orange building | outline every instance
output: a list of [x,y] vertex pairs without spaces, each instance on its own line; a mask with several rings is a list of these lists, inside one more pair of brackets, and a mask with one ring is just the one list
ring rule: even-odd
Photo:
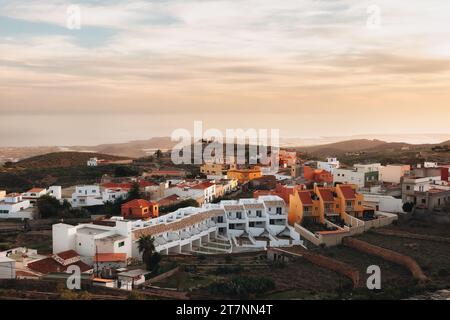
[[318,183],[327,183],[332,184],[333,182],[333,175],[329,172],[325,170],[321,169],[314,169],[308,166],[304,166],[304,175],[305,179]]
[[300,224],[305,217],[308,217],[315,221],[323,224],[327,220],[333,222],[348,222],[348,215],[358,218],[362,218],[364,211],[363,201],[365,196],[356,192],[356,186],[352,185],[338,185],[335,187],[324,188],[315,186],[313,190],[296,190],[289,197],[289,222],[291,225]]
[[149,201],[142,199],[136,199],[123,204],[122,203],[121,210],[121,215],[125,218],[143,219],[154,218],[159,216],[159,205],[155,202]]
[[243,183],[250,181],[254,179],[262,177],[262,171],[260,167],[256,166],[250,169],[231,169],[227,171],[227,178],[229,179],[233,179],[238,180],[238,182],[242,184]]

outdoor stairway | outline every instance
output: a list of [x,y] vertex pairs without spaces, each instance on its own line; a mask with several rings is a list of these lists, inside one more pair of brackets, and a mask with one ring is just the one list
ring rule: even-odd
[[201,245],[200,247],[196,248],[191,252],[194,254],[216,254],[227,253],[231,252],[231,245],[229,241],[222,240],[220,239],[212,239],[212,240],[206,243]]

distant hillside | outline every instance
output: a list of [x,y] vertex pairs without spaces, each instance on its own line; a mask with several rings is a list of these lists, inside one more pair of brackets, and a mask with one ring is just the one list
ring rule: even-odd
[[135,158],[140,157],[151,155],[158,149],[164,150],[168,150],[177,144],[177,142],[171,141],[171,137],[156,137],[146,140],[142,140],[132,141],[124,143],[110,144],[105,144],[88,148],[91,150],[95,150],[96,152],[115,155],[120,156],[131,157]]
[[401,147],[409,144],[404,143],[388,143],[384,141],[379,140],[357,139],[323,145],[315,146],[294,148],[299,151],[315,155],[316,156],[326,156],[337,155],[349,152],[357,152],[378,149],[382,149],[388,147],[393,147],[394,144],[397,147]]
[[341,156],[348,153],[380,153],[411,150],[409,151],[421,151],[425,149],[431,149],[431,147],[449,145],[449,141],[438,144],[410,144],[402,142],[387,142],[379,140],[358,139],[356,140],[351,140],[334,143],[323,145],[303,147],[297,147],[295,150],[319,157],[332,156]]
[[113,160],[124,160],[128,158],[98,153],[82,152],[56,152],[32,157],[21,160],[12,165],[17,168],[34,169],[70,167],[84,165],[86,165],[88,159],[93,157],[97,157],[98,159]]

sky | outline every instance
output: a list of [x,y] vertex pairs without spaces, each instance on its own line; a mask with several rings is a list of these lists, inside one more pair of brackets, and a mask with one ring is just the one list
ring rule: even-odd
[[0,146],[53,145],[91,145],[170,135],[177,128],[193,129],[193,121],[204,121],[204,128],[278,128],[282,137],[310,137],[355,135],[359,134],[450,133],[450,2],[442,0],[381,1],[349,0],[157,0],[150,1],[102,0],[81,0],[74,2],[62,0],[16,1],[0,0]]

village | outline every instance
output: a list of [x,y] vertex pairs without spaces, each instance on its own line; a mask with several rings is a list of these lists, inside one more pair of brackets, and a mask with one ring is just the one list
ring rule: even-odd
[[[374,294],[363,288],[370,259],[383,267],[383,271],[392,283],[385,286],[391,290],[400,283],[406,295],[427,290],[440,289],[449,277],[446,267],[448,259],[444,245],[449,242],[445,230],[450,202],[449,164],[426,162],[414,165],[370,163],[346,165],[333,156],[320,161],[305,159],[303,154],[283,148],[279,153],[279,170],[274,175],[267,164],[246,165],[209,163],[194,166],[194,175],[190,167],[173,165],[141,172],[137,175],[103,175],[99,184],[67,186],[37,186],[23,192],[0,191],[0,280],[18,282],[34,288],[39,281],[65,282],[75,268],[81,272],[84,291],[117,298],[133,294],[140,297],[185,299],[208,298],[212,292],[219,297],[232,297],[237,282],[247,288],[242,297],[284,298],[289,297],[342,297],[359,294],[367,298]],[[439,258],[437,262],[423,264],[420,253],[428,250]],[[91,157],[85,164],[94,170],[108,162]],[[253,287],[248,270],[258,270],[260,287]],[[132,159],[114,164],[126,167],[132,164]],[[17,241],[28,234],[34,234],[30,241]],[[316,284],[308,275],[319,271]],[[158,157],[169,157],[158,150]],[[378,295],[388,294],[388,289]]]

